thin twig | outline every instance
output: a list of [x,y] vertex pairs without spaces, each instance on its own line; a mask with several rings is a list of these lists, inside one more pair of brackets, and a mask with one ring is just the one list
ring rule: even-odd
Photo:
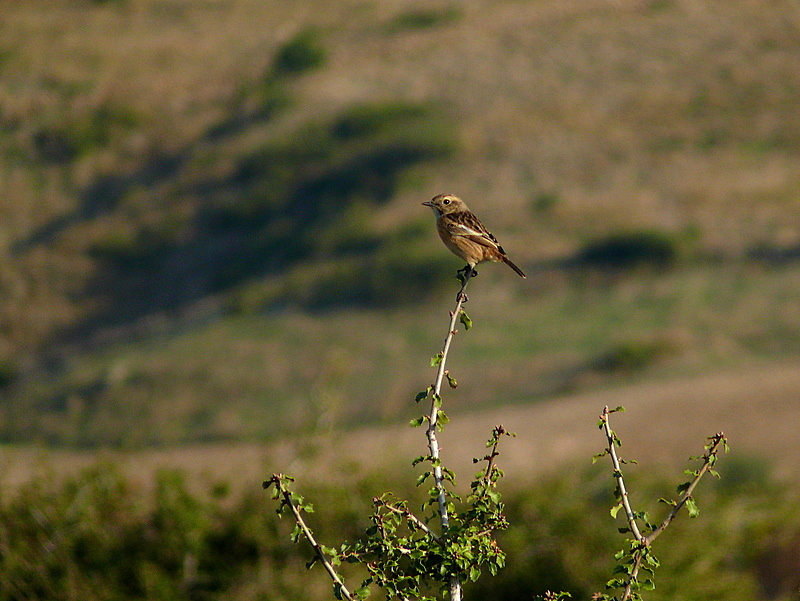
[[712,444],[702,457],[703,464],[672,509],[659,526],[645,538],[647,544],[649,544],[665,530],[680,510],[692,496],[693,491],[701,479],[711,468],[715,460],[718,450],[726,444],[725,434],[721,432],[711,437]]
[[616,437],[610,426],[609,419],[610,412],[608,406],[605,406],[602,414],[600,417],[607,440],[608,444],[607,450],[611,458],[614,470],[614,476],[617,482],[621,498],[621,502],[625,511],[631,532],[636,540],[642,542],[643,538],[635,519],[635,515],[630,504],[621,469],[621,464],[616,452]]
[[407,509],[394,506],[386,502],[380,501],[380,504],[384,506],[388,510],[403,516],[407,520],[412,523],[430,537],[437,543],[441,542],[441,538],[422,521]]
[[346,587],[321,548],[303,519],[300,511],[292,498],[290,491],[283,484],[283,474],[274,474],[270,480],[265,482],[265,486],[274,485],[283,499],[283,503],[289,507],[296,522],[302,530],[303,534],[313,548],[318,559],[326,570],[336,586],[338,586],[343,598],[349,601],[353,601],[354,598]]
[[491,476],[495,468],[494,460],[499,454],[497,451],[501,435],[506,434],[505,428],[501,425],[499,425],[494,428],[493,436],[494,434],[494,442],[491,451],[484,458],[487,462],[487,466],[484,475],[484,485],[488,488],[491,484]]

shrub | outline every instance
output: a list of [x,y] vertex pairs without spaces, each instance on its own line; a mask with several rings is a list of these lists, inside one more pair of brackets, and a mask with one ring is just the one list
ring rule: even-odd
[[386,28],[391,32],[406,30],[413,30],[428,29],[446,24],[457,20],[461,15],[461,11],[454,7],[451,7],[440,10],[432,9],[427,9],[411,10],[400,14],[393,19]]
[[276,55],[273,65],[273,73],[278,76],[287,75],[297,75],[321,67],[326,60],[327,52],[320,42],[320,34],[316,29],[310,28],[301,31],[279,49]]
[[0,389],[10,386],[17,378],[19,374],[18,367],[15,362],[9,359],[0,359]]
[[656,340],[657,341],[629,341],[618,344],[610,348],[599,356],[592,364],[594,370],[607,373],[632,372],[645,369],[663,357],[671,351],[670,345],[665,342]]
[[626,269],[645,266],[661,268],[668,267],[674,264],[678,256],[678,245],[673,237],[665,233],[653,230],[643,230],[630,232],[618,233],[588,243],[577,253],[577,263],[587,266],[608,269]]
[[65,163],[91,153],[108,145],[117,132],[135,128],[140,122],[138,115],[130,109],[103,104],[88,115],[73,117],[63,117],[58,123],[43,127],[36,132],[33,137],[34,148],[41,158],[52,163]]

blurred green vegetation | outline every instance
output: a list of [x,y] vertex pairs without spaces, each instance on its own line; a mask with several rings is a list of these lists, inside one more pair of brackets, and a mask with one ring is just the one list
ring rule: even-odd
[[273,71],[276,76],[297,75],[323,66],[327,57],[327,50],[321,42],[321,35],[319,31],[313,28],[302,30],[296,34],[278,50],[273,63]]
[[628,269],[638,267],[667,268],[675,264],[679,255],[678,241],[674,237],[664,232],[648,230],[646,231],[620,232],[614,232],[605,237],[594,240],[586,244],[578,251],[577,258],[578,263],[586,266],[610,269]]
[[110,105],[103,105],[85,114],[76,116],[66,115],[59,115],[57,122],[41,127],[33,136],[33,144],[38,157],[45,162],[62,163],[75,160],[105,147],[112,141],[112,137],[119,132],[129,132],[141,126],[142,118],[129,108]]
[[386,29],[391,32],[396,32],[406,30],[424,30],[444,25],[457,20],[462,16],[460,9],[453,6],[441,9],[425,9],[409,10],[398,15],[390,22],[387,24]]
[[[257,482],[248,491],[233,491],[223,482],[208,483],[204,489],[189,485],[180,471],[161,471],[146,486],[126,480],[111,464],[101,464],[66,479],[42,473],[14,491],[4,491],[0,512],[0,598],[7,600],[35,599],[166,600],[263,599],[273,601],[330,599],[330,584],[319,565],[308,572],[304,567],[312,552],[305,544],[290,544],[291,522],[274,515],[275,506]],[[695,520],[682,513],[656,544],[653,552],[662,562],[655,575],[656,590],[646,596],[647,601],[749,601],[755,598],[785,601],[793,599],[800,581],[797,550],[800,546],[800,511],[796,494],[773,481],[759,462],[742,459],[728,463],[728,456],[720,464],[721,482],[702,482],[696,496],[701,512]],[[623,522],[609,518],[613,484],[609,470],[599,465],[549,477],[523,490],[509,481],[502,492],[511,528],[499,535],[499,544],[507,554],[507,567],[495,577],[485,576],[465,588],[466,597],[494,601],[523,599],[546,590],[568,590],[577,598],[589,598],[608,579],[623,538],[616,530]],[[307,517],[321,543],[332,546],[359,536],[368,525],[369,499],[387,487],[405,498],[418,499],[420,490],[384,477],[367,478],[353,486],[298,482],[295,488],[319,509]],[[663,477],[630,465],[626,471],[634,505],[660,516],[667,508],[654,501],[660,496],[674,496],[674,486]],[[363,577],[346,568],[344,572],[356,582]]]

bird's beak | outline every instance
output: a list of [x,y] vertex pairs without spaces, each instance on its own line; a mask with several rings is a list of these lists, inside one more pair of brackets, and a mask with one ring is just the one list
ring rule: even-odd
[[425,206],[432,207],[433,205],[431,201],[427,201],[422,203],[421,204]]

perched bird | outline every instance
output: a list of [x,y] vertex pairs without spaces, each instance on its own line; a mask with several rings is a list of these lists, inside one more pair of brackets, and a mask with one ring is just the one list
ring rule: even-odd
[[436,196],[432,200],[421,204],[431,207],[436,217],[437,231],[445,246],[454,254],[466,262],[474,272],[474,268],[477,264],[485,261],[502,262],[506,264],[522,278],[526,277],[522,270],[518,267],[507,257],[506,253],[495,237],[486,228],[461,199],[451,194],[441,194]]

